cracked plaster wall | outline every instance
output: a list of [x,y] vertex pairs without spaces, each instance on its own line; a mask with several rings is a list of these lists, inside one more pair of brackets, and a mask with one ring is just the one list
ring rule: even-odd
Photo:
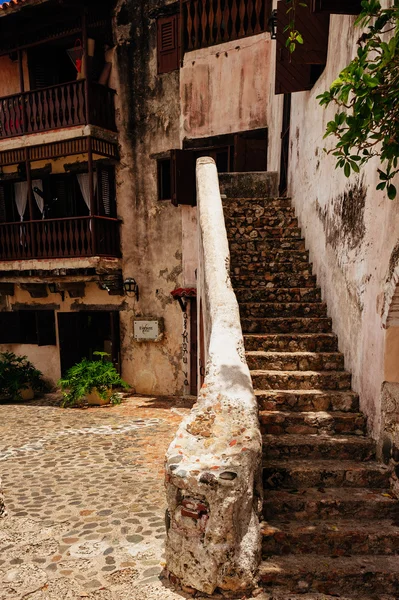
[[[398,258],[393,256],[399,235],[399,200],[390,201],[385,194],[375,190],[377,182],[376,162],[369,164],[360,175],[346,179],[342,171],[335,169],[334,157],[325,155],[323,147],[331,147],[332,142],[323,138],[327,122],[332,118],[335,110],[320,108],[316,97],[328,88],[339,72],[354,57],[359,33],[353,27],[354,17],[333,15],[331,19],[328,58],[326,69],[311,91],[292,94],[291,126],[289,162],[289,196],[292,196],[316,275],[333,322],[333,328],[339,338],[340,350],[344,352],[346,368],[353,372],[353,388],[360,393],[361,408],[370,417],[369,425],[375,436],[379,435],[381,415],[381,386],[384,379],[384,362],[385,334],[383,315],[396,284],[395,273],[399,274]],[[269,170],[279,170],[283,96],[274,96],[274,76],[273,72],[269,104]],[[336,39],[343,41],[339,46]],[[274,66],[275,54],[271,60]]]
[[[182,214],[196,211],[189,207],[175,207],[169,202],[158,202],[157,197],[157,162],[150,156],[180,147],[179,71],[157,75],[156,44],[156,21],[148,16],[151,10],[163,4],[148,0],[138,3],[131,0],[117,2],[115,21],[116,48],[114,73],[117,96],[118,125],[121,159],[117,172],[118,211],[125,221],[122,229],[123,277],[134,277],[140,288],[140,302],[128,299],[128,311],[125,317],[128,330],[122,349],[124,375],[139,393],[178,394],[183,392],[184,382],[182,356],[183,317],[178,304],[172,298],[170,291],[187,284],[183,275],[182,244]],[[135,342],[133,338],[133,318],[140,317],[165,318],[165,335],[161,342]]]

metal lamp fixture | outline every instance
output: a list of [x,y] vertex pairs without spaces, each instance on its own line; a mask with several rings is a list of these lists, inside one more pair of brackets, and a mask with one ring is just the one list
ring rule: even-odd
[[139,287],[135,279],[133,278],[127,278],[123,283],[124,288],[125,292],[127,295],[131,294],[135,295],[135,296],[138,302],[139,298]]
[[271,34],[271,39],[276,40],[277,36],[277,11],[275,8],[272,12],[268,22],[269,26],[269,30]]

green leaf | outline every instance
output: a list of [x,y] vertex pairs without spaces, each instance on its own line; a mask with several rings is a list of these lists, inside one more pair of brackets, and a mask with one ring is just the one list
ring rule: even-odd
[[347,178],[349,178],[351,173],[351,167],[349,163],[347,162],[346,161],[344,169],[344,173]]
[[396,188],[393,184],[389,184],[387,192],[388,192],[388,198],[392,200],[396,198],[397,192]]

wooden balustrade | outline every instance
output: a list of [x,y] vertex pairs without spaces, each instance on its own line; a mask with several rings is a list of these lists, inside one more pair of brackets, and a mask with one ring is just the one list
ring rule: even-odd
[[112,218],[95,216],[56,219],[48,219],[33,221],[6,223],[0,224],[0,260],[15,260],[26,259],[83,257],[96,256],[120,257],[120,239],[119,235],[120,221]]
[[182,25],[183,29],[183,41],[184,51],[189,51],[257,34],[267,30],[272,7],[271,0],[184,0],[183,5]]
[[[79,125],[92,124],[109,130],[116,131],[115,120],[114,99],[115,91],[101,85],[93,83],[87,83],[85,79],[63,84],[26,92],[8,97],[0,98],[0,139],[37,132],[52,130]],[[86,110],[86,85],[89,85],[89,115],[90,123],[87,123]]]

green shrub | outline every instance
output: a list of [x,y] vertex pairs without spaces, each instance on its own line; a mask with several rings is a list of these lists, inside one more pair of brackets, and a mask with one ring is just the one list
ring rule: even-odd
[[18,356],[11,352],[0,353],[0,396],[10,398],[14,400],[21,400],[21,391],[31,387],[36,392],[42,392],[47,391],[48,387],[43,380],[43,376],[41,372],[33,366],[26,356]]
[[[91,360],[84,359],[79,363],[70,368],[64,377],[58,383],[63,392],[63,398],[62,407],[72,406],[82,401],[87,395],[96,390],[102,400],[108,399],[109,391],[114,387],[121,387],[128,390],[129,385],[121,378],[112,362],[105,360],[109,355],[102,352],[95,352],[94,355],[99,356],[100,360]],[[109,401],[113,404],[120,404],[120,399],[117,394],[112,394]]]

